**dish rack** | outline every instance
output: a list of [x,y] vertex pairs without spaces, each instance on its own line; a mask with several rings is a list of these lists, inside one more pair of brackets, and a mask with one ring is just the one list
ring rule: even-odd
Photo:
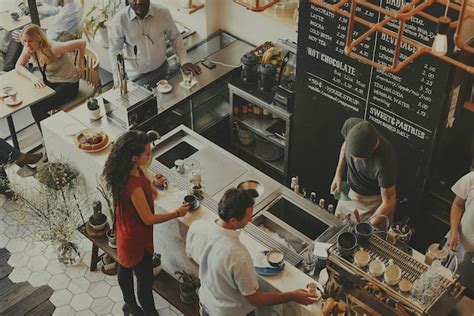
[[[376,277],[370,274],[368,270],[368,265],[362,268],[353,264],[353,255],[356,250],[349,256],[342,257],[337,250],[337,242],[328,249],[328,266],[344,277],[345,276],[351,279],[365,280],[379,287],[381,291],[390,297],[392,302],[401,303],[407,310],[417,314],[428,314],[432,308],[441,298],[449,295],[449,291],[456,281],[459,275],[453,275],[452,281],[441,275],[441,289],[430,302],[426,304],[419,299],[412,296],[410,292],[404,293],[399,290],[398,285],[392,286],[385,283],[382,276]],[[390,259],[401,268],[402,274],[401,278],[404,278],[413,283],[429,268],[426,264],[419,261],[377,236],[373,235],[368,240],[358,247],[362,246],[370,255],[371,261],[378,257],[387,266]]]

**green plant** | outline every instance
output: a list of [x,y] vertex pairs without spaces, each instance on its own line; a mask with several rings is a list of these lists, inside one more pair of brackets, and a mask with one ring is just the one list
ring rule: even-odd
[[184,270],[179,270],[181,271],[176,271],[175,274],[178,278],[178,282],[184,286],[191,288],[196,289],[200,287],[200,279],[195,276],[189,273]]
[[85,17],[84,27],[87,35],[94,38],[99,29],[106,29],[106,22],[110,20],[115,14],[118,10],[120,6],[121,0],[100,0],[93,4],[87,13]]

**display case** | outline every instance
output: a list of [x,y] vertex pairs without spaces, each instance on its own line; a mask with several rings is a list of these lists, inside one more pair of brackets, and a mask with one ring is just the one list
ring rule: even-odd
[[277,180],[282,183],[286,183],[288,179],[289,151],[290,128],[293,115],[282,108],[272,104],[271,99],[263,95],[247,90],[244,85],[239,84],[238,80],[235,80],[228,85],[229,89],[229,102],[232,107],[230,119],[230,137],[231,149],[237,156],[263,171]]

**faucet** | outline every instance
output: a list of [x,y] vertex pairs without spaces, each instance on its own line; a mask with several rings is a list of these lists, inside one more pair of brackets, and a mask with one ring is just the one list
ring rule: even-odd
[[152,148],[152,152],[156,146],[155,141],[159,140],[161,137],[159,133],[155,130],[150,130],[146,132],[147,135],[149,140],[150,140]]
[[117,53],[117,63],[118,79],[120,91],[121,96],[127,93],[128,93],[127,80],[127,75],[125,69],[125,59],[123,55],[119,53],[118,55]]

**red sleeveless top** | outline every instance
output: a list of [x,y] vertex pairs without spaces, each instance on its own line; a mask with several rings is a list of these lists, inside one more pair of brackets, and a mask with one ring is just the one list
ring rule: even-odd
[[115,207],[115,228],[116,234],[118,259],[122,266],[129,268],[133,267],[141,261],[146,250],[151,256],[154,252],[153,235],[153,225],[146,225],[140,217],[138,212],[132,203],[131,196],[136,189],[141,187],[144,191],[147,202],[152,213],[154,213],[154,202],[151,187],[151,183],[139,167],[139,176],[130,176],[122,194],[121,200]]

